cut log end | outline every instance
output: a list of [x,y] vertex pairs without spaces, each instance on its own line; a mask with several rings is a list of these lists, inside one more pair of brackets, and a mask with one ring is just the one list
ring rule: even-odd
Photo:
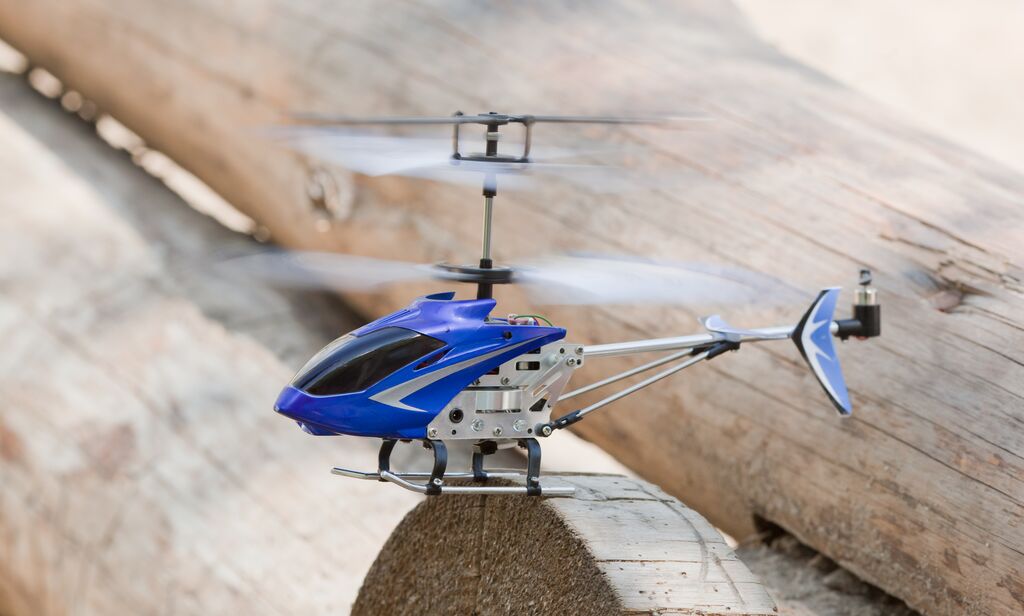
[[762,585],[735,556],[720,534],[696,512],[644,481],[609,475],[566,475],[556,480],[574,485],[578,493],[572,498],[531,498],[511,496],[445,496],[427,499],[410,512],[394,531],[368,573],[353,608],[353,614],[490,613],[549,613],[604,614],[614,613],[775,614],[777,609]]

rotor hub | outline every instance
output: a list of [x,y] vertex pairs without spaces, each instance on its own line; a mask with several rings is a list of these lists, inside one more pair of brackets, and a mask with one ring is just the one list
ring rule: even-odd
[[509,284],[515,282],[515,269],[505,266],[494,266],[487,268],[477,266],[453,264],[442,262],[430,266],[437,278],[477,284]]

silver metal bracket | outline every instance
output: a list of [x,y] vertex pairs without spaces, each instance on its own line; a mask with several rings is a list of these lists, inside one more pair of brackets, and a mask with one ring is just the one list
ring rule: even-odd
[[523,354],[499,366],[495,372],[485,375],[454,397],[427,427],[427,436],[431,439],[485,441],[534,437],[535,426],[549,422],[553,404],[559,399],[573,372],[584,364],[583,346],[564,342],[546,344],[536,352]]

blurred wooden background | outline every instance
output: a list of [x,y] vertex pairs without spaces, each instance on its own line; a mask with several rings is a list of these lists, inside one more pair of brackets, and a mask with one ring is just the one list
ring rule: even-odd
[[[464,259],[476,252],[478,217],[475,192],[398,180],[366,180],[269,147],[251,131],[293,109],[363,114],[439,114],[458,109],[591,113],[702,108],[718,119],[708,131],[588,136],[642,145],[678,173],[672,186],[628,196],[579,195],[559,186],[498,204],[498,258],[573,248],[737,264],[778,276],[811,292],[821,285],[851,284],[859,265],[873,267],[884,303],[884,337],[843,348],[842,356],[857,411],[849,421],[835,417],[793,349],[751,349],[646,394],[628,408],[610,409],[579,425],[581,433],[736,536],[751,535],[764,521],[781,526],[859,575],[928,614],[1015,613],[1024,607],[1022,508],[1024,393],[1021,178],[1015,171],[900,123],[881,107],[762,44],[728,5],[715,2],[604,4],[579,10],[545,4],[410,4],[391,12],[372,6],[262,1],[243,6],[77,1],[0,4],[0,35],[201,178],[285,245],[423,260]],[[560,309],[551,315],[583,343],[689,332],[700,307],[689,310]],[[347,298],[365,311],[380,312],[407,303],[409,290],[401,289],[377,296]],[[739,313],[740,323],[795,319],[803,306]],[[313,182],[329,188],[329,203],[313,197]],[[40,500],[60,510],[59,492]],[[35,303],[24,311],[50,316]]]

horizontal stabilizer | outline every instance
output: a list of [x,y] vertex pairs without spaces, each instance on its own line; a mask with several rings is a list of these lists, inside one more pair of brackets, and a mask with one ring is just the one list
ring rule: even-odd
[[775,333],[766,333],[765,330],[758,330],[738,328],[732,326],[726,322],[723,318],[716,314],[699,319],[701,323],[709,332],[723,334],[727,340],[734,341],[739,341],[744,338],[752,338],[762,340],[783,339],[789,336],[786,332]]

